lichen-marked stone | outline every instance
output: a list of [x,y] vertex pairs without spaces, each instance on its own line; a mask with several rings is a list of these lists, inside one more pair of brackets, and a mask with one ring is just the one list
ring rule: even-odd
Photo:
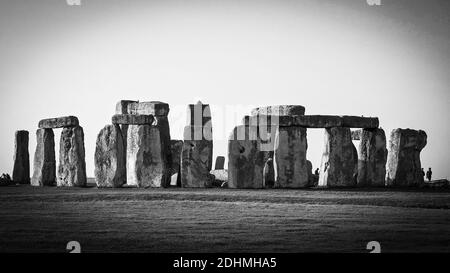
[[57,186],[62,187],[82,187],[86,186],[87,180],[86,173],[85,152],[83,127],[77,126],[75,127],[67,127],[62,130],[60,141],[60,150],[59,163],[57,177]]
[[34,167],[33,176],[31,180],[31,185],[36,186],[54,186],[56,182],[56,171],[55,148],[54,133],[52,129],[38,129],[36,132],[36,141],[37,143],[34,158]]

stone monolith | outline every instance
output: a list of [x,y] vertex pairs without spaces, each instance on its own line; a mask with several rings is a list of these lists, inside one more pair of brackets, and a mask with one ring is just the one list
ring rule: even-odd
[[55,148],[54,133],[52,129],[38,129],[36,132],[36,139],[37,143],[34,158],[34,167],[33,176],[31,181],[31,185],[36,186],[54,186],[56,182],[56,171]]
[[[383,129],[363,129],[360,134],[360,141],[358,157],[358,167],[357,186],[385,186],[386,166],[387,157],[386,138],[385,133]],[[353,131],[352,136],[353,138]]]
[[421,186],[424,182],[421,170],[420,152],[427,145],[427,135],[423,130],[401,129],[396,129],[391,132],[389,144],[389,148],[387,164],[386,185],[389,186],[396,186],[400,187],[405,186]]
[[174,186],[181,187],[181,160],[183,145],[183,141],[181,140],[171,140],[171,151],[172,155],[171,174],[171,185]]
[[64,128],[61,134],[60,143],[59,163],[57,177],[57,186],[76,187],[82,187],[86,186],[87,180],[86,173],[85,152],[83,127],[77,126],[75,127],[68,127]]
[[357,163],[357,151],[352,142],[351,132],[349,128],[345,127],[336,127],[325,129],[325,138],[324,136],[325,143],[323,152],[318,186],[325,187],[347,187],[356,185]]
[[29,145],[29,131],[16,131],[15,136],[14,158],[14,162],[12,175],[12,179],[15,183],[24,184],[30,184],[30,166],[28,145]]
[[213,169],[217,170],[221,170],[224,169],[225,159],[225,157],[223,156],[217,156],[216,159],[215,164],[215,168]]
[[120,187],[126,183],[126,172],[124,150],[122,135],[119,125],[106,125],[100,132],[97,137],[95,156],[94,160],[95,166],[95,171],[94,171],[97,187]]
[[152,125],[129,125],[128,131],[127,152],[127,184],[134,186],[147,188],[148,187],[167,187],[170,182],[167,154],[164,149],[161,139],[160,129]]

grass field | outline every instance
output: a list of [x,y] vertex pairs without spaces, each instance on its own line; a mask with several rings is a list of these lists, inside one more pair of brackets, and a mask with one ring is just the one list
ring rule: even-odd
[[370,241],[380,241],[382,252],[450,252],[450,191],[423,190],[407,191],[379,189],[359,190],[242,190],[220,189],[136,189],[132,188],[116,189],[80,188],[36,188],[28,186],[0,187],[0,252],[66,252],[67,241],[79,241],[83,252],[368,252],[365,245]]

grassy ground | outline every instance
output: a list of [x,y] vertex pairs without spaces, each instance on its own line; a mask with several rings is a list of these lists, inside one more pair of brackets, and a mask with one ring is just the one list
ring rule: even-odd
[[79,240],[83,252],[307,252],[366,252],[367,241],[380,241],[382,252],[450,252],[450,192],[433,190],[407,191],[380,189],[358,190],[242,190],[220,189],[132,189],[62,188],[35,188],[28,186],[0,187],[0,252],[64,252],[68,241]]

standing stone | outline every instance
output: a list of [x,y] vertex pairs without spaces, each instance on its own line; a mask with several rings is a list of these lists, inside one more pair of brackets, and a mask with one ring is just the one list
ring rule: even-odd
[[[133,105],[138,103],[137,101],[125,100],[121,100],[116,104],[116,108],[115,113],[118,114],[131,114],[130,109],[132,104]],[[125,124],[121,124],[120,127],[122,134],[124,153],[123,155],[125,164],[125,172],[126,170],[126,164],[127,166],[126,160],[127,142],[128,130],[128,126],[130,125]]]
[[56,171],[55,148],[54,133],[52,129],[38,129],[36,132],[37,145],[34,157],[34,169],[33,176],[31,181],[31,185],[36,186],[54,186],[56,181]]
[[60,151],[57,182],[57,186],[78,187],[85,187],[87,182],[86,171],[84,137],[83,127],[78,126],[76,127],[70,127],[64,128],[61,134],[60,145]]
[[213,142],[209,140],[185,140],[183,143],[181,167],[181,181],[182,187],[189,188],[200,188],[212,186],[211,185],[213,177],[210,174],[212,166]]
[[29,131],[16,131],[15,136],[14,164],[13,169],[13,174],[12,179],[15,183],[26,184],[30,184],[30,167],[28,146],[29,144]]
[[336,187],[343,187],[354,186],[356,185],[357,163],[357,151],[352,142],[352,138],[350,129],[346,127],[334,127],[325,129],[325,145],[322,157],[321,168],[319,179],[319,186]]
[[97,187],[121,187],[126,181],[126,172],[124,156],[125,151],[123,145],[123,141],[121,131],[119,125],[106,125],[100,132],[97,137],[95,156],[95,178]]
[[159,138],[160,144],[158,144],[162,150],[161,155],[162,153],[161,159],[163,168],[162,172],[166,174],[162,177],[167,180],[161,182],[161,187],[168,187],[170,184],[170,177],[169,175],[172,161],[170,137],[170,128],[168,118],[168,114],[170,110],[169,104],[163,102],[157,101],[150,101],[148,102],[132,102],[127,105],[127,110],[128,114],[135,115],[153,115],[154,119],[152,126],[152,131],[157,130],[159,133]]
[[184,130],[181,169],[181,181],[182,187],[192,187],[196,188],[201,187],[211,187],[214,178],[210,173],[212,168],[213,154],[212,128],[210,108],[208,104],[202,104],[200,101],[196,104],[188,105],[187,115],[188,117],[188,124]]
[[168,181],[169,171],[167,159],[160,137],[160,130],[156,126],[148,125],[130,125],[128,129],[127,154],[127,184],[139,187],[166,187],[166,181]]
[[171,151],[172,155],[171,174],[171,185],[174,186],[181,187],[181,158],[183,146],[183,141],[181,140],[171,140]]
[[275,173],[273,164],[273,160],[272,158],[268,158],[264,166],[263,173],[263,187],[266,188],[273,188],[273,187],[275,183]]
[[267,159],[264,157],[268,154],[259,150],[260,141],[258,140],[257,133],[258,128],[255,126],[247,126],[242,125],[235,127],[229,139],[228,146],[228,188],[254,188],[256,189],[263,188],[263,181],[264,169]]
[[403,129],[396,129],[391,132],[391,136],[389,144],[389,148],[387,164],[386,185],[389,186],[418,186],[423,185],[424,182],[421,170],[420,152],[427,145],[427,136],[425,132],[421,130]]
[[213,169],[218,170],[223,170],[224,168],[225,161],[225,157],[223,156],[217,156],[216,159],[215,164],[215,168]]
[[309,180],[306,159],[307,145],[306,128],[300,127],[279,127],[276,133],[275,142],[274,160],[275,178],[275,188],[301,188],[309,186]]
[[312,171],[313,165],[312,167],[312,162],[308,160],[306,160],[307,171],[308,175],[308,186],[314,186],[314,177]]
[[[363,129],[360,134],[360,141],[358,157],[358,167],[357,186],[385,186],[386,166],[387,157],[386,140],[384,129]],[[352,137],[354,137],[353,132],[352,133]]]

